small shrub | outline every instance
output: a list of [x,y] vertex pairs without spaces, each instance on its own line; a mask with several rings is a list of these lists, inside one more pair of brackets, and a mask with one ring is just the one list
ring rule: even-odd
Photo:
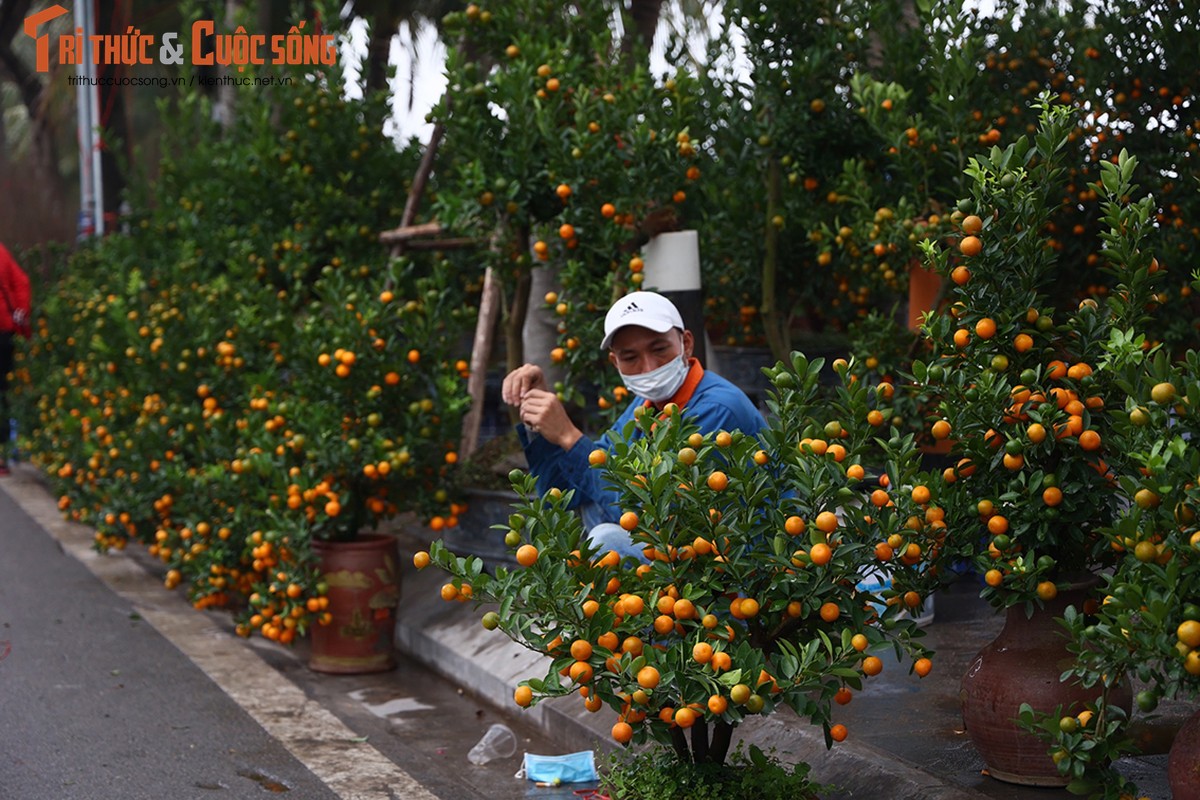
[[736,749],[726,765],[702,764],[690,765],[680,761],[670,749],[661,747],[653,748],[631,755],[615,754],[604,771],[601,789],[615,800],[815,800],[826,788],[808,779],[809,767],[803,763],[791,766],[783,764],[771,753],[765,753],[756,746],[750,746],[748,750]]

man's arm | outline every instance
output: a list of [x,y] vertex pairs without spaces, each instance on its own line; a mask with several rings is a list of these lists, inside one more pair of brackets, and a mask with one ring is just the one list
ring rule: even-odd
[[[595,503],[601,508],[612,508],[612,521],[616,521],[617,513],[615,507],[620,494],[603,480],[601,470],[592,468],[589,462],[590,453],[596,449],[609,450],[612,445],[609,433],[604,434],[599,440],[593,440],[581,433],[569,448],[563,449],[543,436],[532,436],[524,425],[518,425],[517,431],[529,465],[529,470],[536,478],[539,493],[543,494],[553,488],[574,492],[569,508],[574,508],[585,502]],[[621,430],[632,419],[634,410],[632,404],[615,423],[613,430]]]

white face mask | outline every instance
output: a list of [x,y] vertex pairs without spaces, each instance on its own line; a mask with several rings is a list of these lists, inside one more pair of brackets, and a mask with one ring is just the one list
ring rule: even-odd
[[625,387],[633,394],[656,403],[667,400],[675,394],[684,383],[690,368],[684,356],[680,355],[666,364],[648,372],[634,375],[621,374]]

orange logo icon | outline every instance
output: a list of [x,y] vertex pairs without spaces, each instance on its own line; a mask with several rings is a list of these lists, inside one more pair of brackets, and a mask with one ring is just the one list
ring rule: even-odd
[[25,34],[36,39],[36,71],[41,72],[49,72],[49,44],[47,35],[37,36],[36,31],[41,25],[67,13],[66,9],[56,4],[38,13],[31,15],[24,20],[24,30]]

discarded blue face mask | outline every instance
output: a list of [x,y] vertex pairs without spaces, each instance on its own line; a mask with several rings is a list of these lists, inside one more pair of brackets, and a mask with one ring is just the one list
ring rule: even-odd
[[598,780],[598,774],[595,765],[594,751],[588,750],[563,755],[551,756],[525,753],[522,766],[515,777],[548,784],[594,782]]

